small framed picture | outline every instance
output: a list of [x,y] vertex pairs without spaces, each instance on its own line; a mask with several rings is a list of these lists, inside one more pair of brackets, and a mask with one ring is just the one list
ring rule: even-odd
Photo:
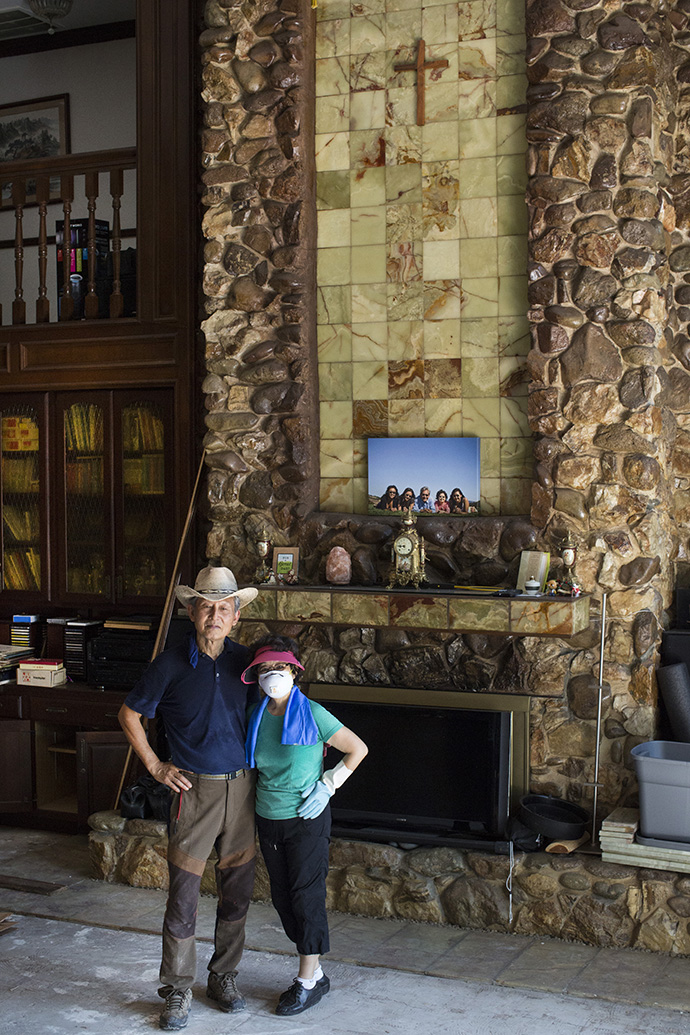
[[522,551],[516,586],[517,590],[521,593],[525,592],[527,580],[534,579],[539,583],[541,593],[544,592],[550,565],[550,553],[538,551]]
[[273,554],[273,570],[278,582],[290,583],[296,583],[298,578],[299,554],[299,548],[295,547],[274,547]]

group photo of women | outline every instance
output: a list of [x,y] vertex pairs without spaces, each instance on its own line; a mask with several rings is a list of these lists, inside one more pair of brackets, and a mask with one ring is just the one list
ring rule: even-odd
[[373,516],[388,512],[424,515],[446,514],[463,515],[480,513],[480,444],[477,438],[430,439],[426,438],[401,438],[397,439],[369,439],[367,445],[368,477],[368,497],[367,512]]

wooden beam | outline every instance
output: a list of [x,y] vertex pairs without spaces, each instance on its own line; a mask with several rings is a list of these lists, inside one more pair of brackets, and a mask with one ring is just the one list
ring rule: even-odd
[[32,53],[38,53],[135,37],[135,20],[128,20],[91,26],[79,29],[58,31],[53,35],[49,35],[47,31],[43,34],[0,41],[0,58],[17,56]]

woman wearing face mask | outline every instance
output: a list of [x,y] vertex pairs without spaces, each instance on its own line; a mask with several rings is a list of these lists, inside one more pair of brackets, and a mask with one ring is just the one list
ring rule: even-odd
[[[294,683],[301,666],[297,642],[287,637],[267,637],[254,646],[253,660],[242,675],[243,682],[258,680],[265,696],[250,714],[247,739],[247,764],[258,771],[256,795],[257,830],[270,881],[272,900],[288,937],[295,943],[299,954],[299,974],[289,989],[280,996],[276,1014],[292,1017],[314,1005],[329,991],[330,983],[320,964],[320,956],[329,950],[328,926],[325,903],[330,825],[329,799],[367,755],[366,744],[317,702],[310,702]],[[323,772],[324,745],[331,745],[344,754],[335,767]]]

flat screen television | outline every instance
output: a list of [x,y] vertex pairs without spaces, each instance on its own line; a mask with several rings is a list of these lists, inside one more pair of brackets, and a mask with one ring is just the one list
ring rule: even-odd
[[[511,716],[507,711],[485,710],[366,700],[340,700],[330,694],[320,697],[318,686],[312,685],[309,697],[319,701],[368,744],[369,754],[360,767],[337,792],[331,803],[334,832],[347,836],[421,843],[489,842],[503,839],[509,811]],[[327,767],[335,763],[336,752],[327,763]],[[416,696],[423,701],[424,691]]]

